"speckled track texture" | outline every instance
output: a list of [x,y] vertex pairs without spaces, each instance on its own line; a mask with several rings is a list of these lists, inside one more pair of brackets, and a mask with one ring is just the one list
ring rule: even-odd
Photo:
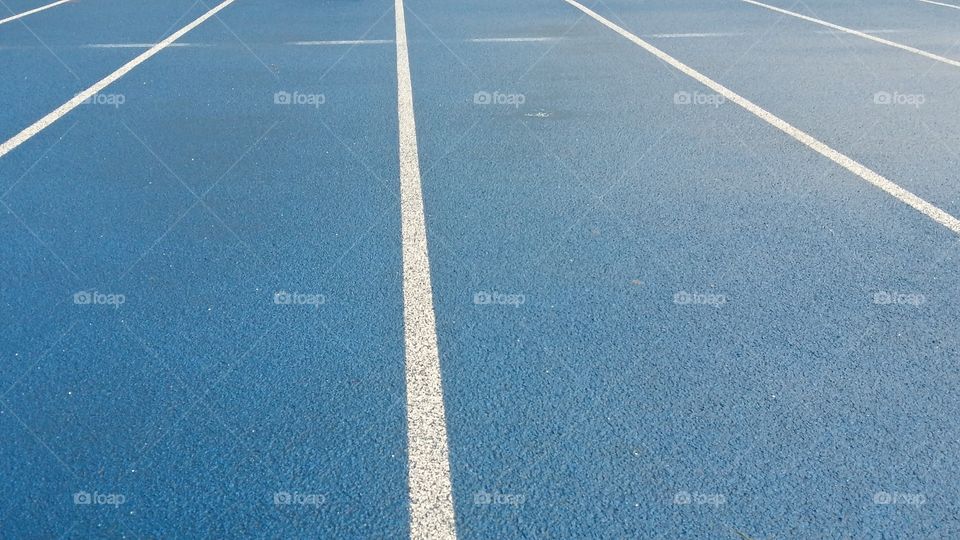
[[960,66],[960,1],[888,0],[232,0],[0,0],[0,538],[271,538],[960,539]]

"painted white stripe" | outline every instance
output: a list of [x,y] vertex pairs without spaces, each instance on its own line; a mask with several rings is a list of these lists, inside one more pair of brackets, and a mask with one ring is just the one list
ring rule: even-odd
[[24,12],[2,19],[0,19],[0,25],[43,11],[57,6],[66,3],[73,1],[74,0],[61,0]]
[[304,41],[288,42],[287,45],[308,46],[323,46],[346,45],[365,45],[388,44],[393,43],[393,40],[328,40],[326,41]]
[[[148,49],[156,45],[156,43],[96,43],[92,44],[72,45],[63,46],[59,45],[52,47],[55,49],[70,49],[74,48],[95,49]],[[216,46],[215,44],[195,43],[178,43],[169,43],[168,48],[208,47]],[[0,50],[34,50],[42,47],[34,45],[27,45],[5,46],[0,45]]]
[[[107,49],[120,48],[144,48],[144,49],[153,47],[157,44],[151,43],[106,43],[102,44],[87,44],[79,46],[82,48],[103,48]],[[209,47],[213,44],[189,43],[172,43],[167,46],[171,48],[194,47]]]
[[947,7],[950,8],[956,9],[960,9],[960,6],[952,4],[945,3],[933,1],[931,0],[919,0],[920,2],[924,2],[924,3]]
[[467,39],[466,42],[481,43],[504,43],[527,42],[550,42],[559,40],[561,38],[553,37],[501,37],[499,38],[479,38]]
[[408,492],[410,504],[410,538],[415,539],[456,539],[456,532],[444,406],[423,203],[403,0],[395,0],[398,95],[400,182],[403,276],[406,399],[408,440]]
[[960,220],[854,160],[839,152],[750,101],[671,56],[626,30],[573,0],[564,0],[568,3],[673,67],[704,85],[805,145],[926,216],[960,236]]
[[75,96],[71,99],[30,126],[0,145],[0,157],[2,157],[64,116],[78,106],[171,44],[235,1],[236,0],[226,0],[221,3],[198,18],[125,64],[109,75]]
[[723,37],[732,37],[745,35],[742,33],[668,33],[666,34],[654,34],[647,36],[653,38],[700,38]]
[[[875,35],[882,34],[888,34],[909,33],[913,30],[901,29],[863,29],[858,31],[867,34]],[[843,31],[833,30],[817,30],[813,33],[820,34],[836,34]]]
[[768,9],[777,12],[811,22],[879,43],[916,54],[920,56],[957,67],[960,67],[960,61],[954,60],[909,46],[881,38],[862,32],[790,11],[762,3],[755,0],[741,0],[744,2]]

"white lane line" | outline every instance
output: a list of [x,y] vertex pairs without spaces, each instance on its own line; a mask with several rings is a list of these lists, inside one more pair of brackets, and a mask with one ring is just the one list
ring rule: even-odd
[[906,45],[881,38],[862,32],[790,11],[759,2],[755,0],[741,0],[744,2],[768,9],[777,12],[811,22],[873,41],[879,43],[906,51],[934,60],[960,68],[960,61],[955,60],[941,56],[919,49]]
[[664,34],[653,34],[646,37],[655,38],[701,38],[724,37],[730,37],[743,36],[745,33],[666,33]]
[[[107,49],[120,48],[150,48],[157,45],[154,43],[105,43],[101,44],[87,44],[79,46],[82,48],[103,48]],[[209,47],[213,44],[189,43],[172,43],[167,46],[171,48],[194,47]]]
[[500,37],[498,38],[477,38],[467,39],[466,42],[479,43],[506,43],[529,42],[550,42],[559,40],[561,38],[551,37]]
[[235,1],[236,0],[226,0],[221,3],[198,18],[125,64],[109,75],[75,96],[59,107],[0,145],[0,157],[2,157],[35,135],[67,114],[75,108],[171,44]]
[[[875,35],[880,34],[888,34],[909,33],[913,31],[904,29],[863,29],[858,31],[867,34]],[[834,30],[817,30],[813,33],[820,34],[836,34],[840,31]]]
[[931,0],[918,0],[921,2],[955,9],[960,9],[960,6],[952,4],[945,3],[933,1]]
[[404,13],[403,0],[395,0],[399,135],[399,143],[405,350],[405,368],[408,444],[408,492],[410,504],[410,538],[415,539],[456,539],[456,531],[444,405],[423,202]]
[[393,43],[393,40],[327,40],[325,41],[298,41],[285,43],[289,45],[306,46],[317,46],[354,45],[366,45],[389,44]]
[[2,19],[0,19],[0,25],[43,11],[57,6],[66,3],[73,1],[74,0],[61,0],[24,12]]
[[[70,49],[74,48],[93,49],[148,49],[156,45],[156,43],[96,43],[92,44],[72,45],[65,46],[57,45],[52,48],[56,49]],[[188,48],[211,47],[217,46],[215,44],[195,43],[170,43],[167,48]],[[41,48],[38,46],[31,45],[23,46],[4,46],[0,45],[0,50],[31,50]]]
[[673,67],[704,85],[832,161],[957,234],[960,235],[960,220],[859,163],[748,100],[719,83],[711,79],[579,3],[575,0],[564,0],[568,3]]

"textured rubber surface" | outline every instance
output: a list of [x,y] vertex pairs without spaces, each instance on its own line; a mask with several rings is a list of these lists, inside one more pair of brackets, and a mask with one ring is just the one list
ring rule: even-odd
[[[460,538],[945,538],[960,537],[960,402],[957,397],[960,348],[960,238],[559,0],[405,0],[407,36],[457,532]],[[0,537],[375,538],[409,536],[404,318],[396,52],[393,1],[240,0],[0,159],[0,441]],[[736,0],[587,1],[588,8],[956,217],[960,212],[956,174],[960,159],[960,69]],[[79,0],[0,26],[0,143],[216,4]],[[769,4],[958,60],[960,11],[919,2],[886,0],[868,3],[763,1]],[[46,3],[3,0],[12,14]]]

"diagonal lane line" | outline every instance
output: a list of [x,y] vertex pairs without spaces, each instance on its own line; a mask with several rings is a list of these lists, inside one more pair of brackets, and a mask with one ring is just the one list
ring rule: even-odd
[[[66,62],[49,47],[46,42],[41,39],[26,22],[21,20],[20,23],[36,40],[46,50],[80,83],[81,79]],[[0,0],[0,6],[2,6],[12,13],[12,11],[7,4]]]
[[408,488],[410,519],[410,538],[415,539],[456,539],[456,531],[444,405],[423,201],[404,13],[403,0],[395,0],[396,49],[398,92],[399,155],[401,207],[406,398],[408,442]]
[[[739,55],[734,62],[730,64],[722,74],[722,76],[726,76],[728,74],[735,68],[739,67],[740,62],[749,56],[753,50],[763,42],[771,32],[773,32],[781,23],[786,17],[782,15],[777,17],[769,27],[765,28],[759,37],[750,44],[750,46]],[[790,6],[795,7],[795,3]]]
[[930,0],[918,0],[918,1],[929,4],[946,7],[960,10],[960,5],[948,4],[949,3],[938,2]]
[[0,157],[4,156],[67,114],[75,108],[158,53],[183,36],[234,2],[236,0],[225,0],[203,15],[128,62],[109,75],[75,96],[59,107],[0,145]]
[[697,81],[813,150],[914,209],[960,236],[960,220],[943,210],[884,177],[864,165],[832,148],[824,143],[699,72],[579,3],[575,0],[563,0],[569,4],[673,67]]
[[57,6],[63,4],[73,1],[74,0],[60,0],[28,11],[22,12],[0,20],[0,25],[49,9]]
[[938,55],[913,47],[892,41],[859,31],[822,20],[759,2],[755,0],[741,0],[741,1],[800,19],[854,35],[875,42],[902,50],[930,59],[956,67],[960,67],[960,61],[955,60]]
[[[929,0],[918,0],[920,1],[929,4],[950,8],[960,10],[960,5],[951,4],[940,2],[936,2]],[[953,43],[950,47],[945,53],[951,53],[955,50],[960,46],[960,40],[958,40],[953,42]],[[933,70],[934,64],[931,64],[927,71],[925,71],[921,79],[925,78],[928,73]]]
[[[168,27],[163,33],[159,34],[160,37],[166,35],[179,25],[182,20],[195,8],[201,3],[200,0],[195,0],[193,4]],[[152,46],[152,44],[148,44],[147,47]]]

